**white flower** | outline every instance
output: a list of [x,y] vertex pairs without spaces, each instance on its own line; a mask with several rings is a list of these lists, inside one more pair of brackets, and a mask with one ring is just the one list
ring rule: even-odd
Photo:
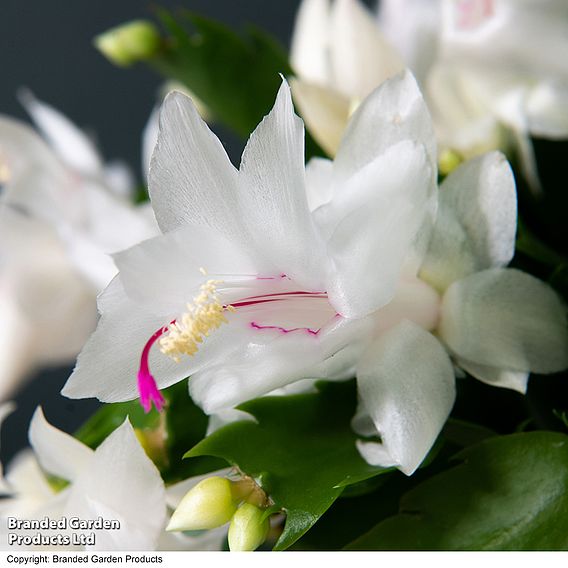
[[568,4],[562,0],[533,0],[522,2],[515,0],[381,0],[377,23],[357,0],[337,0],[331,5],[329,0],[303,0],[298,13],[291,49],[291,63],[299,79],[292,81],[294,97],[311,132],[326,152],[334,155],[352,109],[374,88],[405,65],[417,76],[432,112],[440,148],[457,151],[466,159],[497,148],[507,152],[516,148],[520,151],[525,176],[535,189],[539,186],[536,164],[530,136],[558,139],[568,138],[568,64],[559,54],[568,50],[568,38],[565,31],[568,20]]
[[[52,519],[77,517],[85,520],[101,518],[120,521],[120,529],[97,531],[95,544],[89,547],[96,550],[154,550],[166,521],[166,501],[164,485],[157,469],[142,449],[128,420],[118,428],[94,451],[72,437],[47,423],[41,409],[37,409],[30,425],[29,437],[33,451],[27,450],[15,458],[6,476],[14,494],[0,503],[2,548],[7,549],[6,518],[10,516],[19,519],[42,519],[45,515]],[[44,472],[68,483],[63,489],[55,490],[45,476]],[[14,533],[29,535],[30,531],[9,530]],[[58,530],[51,533],[67,532]]]
[[292,42],[290,60],[297,77],[291,83],[294,98],[310,131],[321,146],[330,155],[335,155],[350,115],[357,105],[382,83],[402,70],[404,66],[401,59],[379,31],[375,18],[362,4],[354,0],[303,0],[298,11]]
[[461,151],[465,157],[493,148],[504,148],[503,127],[512,134],[522,156],[525,174],[534,187],[538,186],[537,169],[529,135],[559,140],[568,137],[568,62],[557,54],[568,51],[568,4],[563,0],[532,0],[520,2],[516,0],[442,0],[443,17],[440,33],[439,57],[428,78],[427,89],[441,144]]
[[[189,99],[178,93],[170,94],[162,108],[160,137],[150,167],[150,191],[156,216],[165,234],[115,256],[120,272],[100,299],[101,318],[98,329],[84,349],[63,393],[71,397],[96,396],[105,402],[136,398],[139,388],[145,408],[162,403],[150,366],[161,389],[191,375],[190,388],[193,398],[210,414],[303,379],[352,377],[357,359],[373,339],[374,314],[397,294],[406,294],[408,286],[399,284],[403,268],[409,288],[421,288],[425,297],[437,299],[435,292],[415,278],[421,229],[430,223],[436,204],[434,139],[429,117],[414,79],[408,73],[386,83],[360,106],[347,129],[335,161],[316,160],[304,171],[303,127],[293,112],[288,86],[283,83],[274,108],[250,137],[238,171],[230,163],[220,143],[201,120]],[[416,315],[410,306],[409,319],[415,317],[428,326],[429,310],[420,308]],[[175,360],[151,346],[157,341]]]
[[7,117],[0,117],[0,162],[2,193],[0,199],[0,355],[0,399],[5,398],[35,366],[68,362],[74,358],[96,324],[95,296],[114,276],[116,268],[108,254],[129,246],[155,234],[157,230],[149,207],[133,207],[122,195],[128,185],[119,169],[104,167],[90,141],[62,115],[27,94],[25,98],[28,109],[51,143],[50,148],[29,126]]
[[[514,180],[504,156],[495,152],[471,160],[454,171],[441,186],[438,217],[429,249],[419,275],[439,292],[440,298],[436,323],[429,332],[414,323],[403,321],[392,326],[379,339],[374,350],[367,353],[357,368],[360,407],[353,426],[363,436],[381,436],[381,442],[362,441],[357,445],[364,458],[375,465],[395,465],[409,475],[417,468],[434,442],[452,407],[455,396],[452,362],[485,383],[525,393],[529,372],[550,373],[568,368],[568,328],[565,306],[553,290],[536,278],[517,270],[504,268],[513,258],[516,226],[516,197]],[[390,309],[391,304],[377,314]]]

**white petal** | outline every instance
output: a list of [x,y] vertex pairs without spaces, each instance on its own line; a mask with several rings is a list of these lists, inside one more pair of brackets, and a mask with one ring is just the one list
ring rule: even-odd
[[330,45],[332,70],[336,89],[348,97],[361,100],[384,81],[402,70],[404,65],[397,52],[383,36],[379,30],[375,17],[357,0],[336,0],[332,8]]
[[[192,295],[206,279],[222,280],[240,276],[254,279],[260,270],[237,246],[229,241],[220,233],[206,227],[187,226],[146,241],[113,256],[120,271],[120,278],[130,298],[157,313],[166,313],[182,309],[192,299]],[[206,271],[205,277],[200,268]]]
[[[102,314],[97,329],[82,350],[74,370],[63,389],[62,394],[71,398],[83,398],[96,397],[105,402],[117,402],[138,398],[137,374],[143,349],[152,335],[179,315],[180,307],[174,312],[158,314],[131,300],[125,293],[121,283],[117,277],[99,299],[99,308]],[[170,386],[200,370],[205,365],[214,365],[226,359],[249,340],[250,328],[241,326],[237,320],[222,326],[210,335],[193,357],[184,357],[179,364],[160,352],[157,345],[151,349],[149,362],[151,371],[160,389]]]
[[564,139],[568,137],[568,114],[566,110],[568,107],[568,84],[541,83],[531,91],[527,103],[528,126],[529,130],[533,136],[552,139]]
[[438,138],[441,147],[456,150],[466,158],[500,148],[505,149],[508,145],[505,130],[491,109],[491,101],[478,92],[483,84],[475,74],[465,72],[459,64],[447,65],[441,63],[433,66],[428,76],[426,93],[429,106],[436,128]]
[[463,359],[458,359],[459,366],[477,379],[487,384],[498,387],[511,389],[519,392],[522,394],[526,394],[529,376],[529,372],[514,371],[472,363]]
[[379,20],[380,28],[388,39],[398,50],[408,67],[413,71],[419,82],[423,82],[432,64],[436,58],[438,49],[438,38],[441,19],[440,0],[381,0],[379,7]]
[[428,253],[421,270],[421,276],[442,291],[456,280],[474,272],[488,268],[506,266],[514,256],[517,213],[515,181],[509,164],[501,153],[493,152],[473,159],[463,164],[448,176],[440,188],[438,214]]
[[146,184],[150,167],[152,155],[157,144],[159,132],[159,123],[160,109],[157,105],[152,111],[144,128],[142,135],[142,178]]
[[30,423],[29,436],[30,443],[43,469],[52,474],[72,482],[86,469],[92,466],[93,451],[89,448],[71,436],[49,424],[45,419],[42,409],[38,406]]
[[33,348],[35,341],[35,335],[33,327],[19,309],[15,295],[2,283],[0,287],[0,311],[2,315],[0,319],[0,358],[2,365],[0,372],[0,400],[8,400],[18,389],[22,387],[31,370],[37,363]]
[[311,82],[327,85],[330,79],[329,56],[329,29],[330,7],[329,0],[302,0],[297,12],[290,51],[290,62],[295,72],[302,78]]
[[[193,375],[189,384],[192,398],[209,414],[233,407],[243,402],[269,393],[276,389],[303,379],[346,378],[352,373],[354,363],[359,357],[372,326],[370,318],[352,321],[339,318],[316,335],[301,330],[285,333],[277,330],[265,329],[259,330],[237,351],[230,358],[211,366]],[[343,351],[348,351],[347,357],[343,357]]]
[[434,183],[437,156],[436,145],[431,119],[426,105],[414,78],[408,71],[387,81],[370,95],[358,108],[352,117],[343,138],[334,163],[336,178],[338,184],[400,141],[410,140],[425,146],[432,166],[432,183]]
[[364,452],[368,458],[389,456],[391,463],[396,463],[406,475],[412,474],[424,459],[435,441],[451,410],[455,397],[455,385],[453,369],[448,356],[441,345],[432,335],[413,323],[405,321],[383,335],[366,353],[357,368],[357,383],[361,402],[373,421],[380,435],[386,454],[379,456],[374,451]]
[[44,168],[48,171],[55,171],[61,174],[62,168],[54,153],[34,130],[24,123],[5,116],[0,116],[0,155],[3,165],[7,166],[9,180],[16,178],[26,171],[32,163],[39,168]]
[[351,108],[351,101],[339,92],[302,80],[293,79],[290,84],[295,102],[306,124],[309,131],[324,151],[330,156],[335,156],[348,122]]
[[128,165],[124,162],[118,160],[107,163],[104,166],[102,178],[105,184],[114,195],[124,199],[131,199],[136,188],[136,181],[132,172]]
[[[435,206],[435,196],[432,191],[430,164],[423,147],[409,141],[403,141],[391,147],[345,182],[330,204],[319,209],[316,213],[320,223],[326,225],[325,232],[331,232],[328,242],[328,252],[334,264],[334,269],[328,280],[327,289],[330,301],[339,313],[346,317],[360,317],[375,311],[392,299],[399,281],[403,265],[422,226],[426,215]],[[369,278],[370,267],[377,268]]]
[[218,138],[211,132],[188,97],[179,92],[172,92],[165,98],[160,115],[160,131],[150,165],[149,180],[149,190],[156,217],[162,231],[167,232],[188,223],[210,226],[239,241],[242,231],[237,218],[237,173]]
[[106,531],[105,538],[98,538],[94,550],[153,550],[156,546],[160,532],[165,522],[166,513],[164,485],[159,473],[140,445],[130,424],[127,420],[111,434],[96,450],[89,468],[77,479],[72,488],[67,506],[67,514],[87,518],[95,518],[100,515],[105,518],[120,520],[120,530]]
[[[10,487],[13,491],[14,499],[18,501],[17,505],[23,508],[34,510],[54,497],[55,492],[49,484],[34,455],[31,449],[27,448],[16,455],[10,463],[7,470],[6,479]],[[17,503],[8,501],[13,506]]]
[[50,106],[36,99],[30,91],[22,91],[20,100],[38,127],[62,161],[72,168],[89,175],[96,175],[102,171],[102,162],[94,144],[85,134],[63,115]]
[[7,349],[5,365],[0,374],[4,386],[8,389],[16,386],[17,381],[37,363],[66,363],[75,357],[95,325],[96,321],[95,296],[92,290],[70,265],[64,249],[49,225],[5,207],[0,213],[0,251],[4,264],[4,272],[0,289],[0,302],[3,306],[3,328],[1,333],[2,349]]
[[294,113],[289,86],[284,81],[281,86],[273,109],[263,120],[252,134],[244,151],[240,168],[240,214],[255,241],[256,249],[266,258],[271,260],[280,271],[304,286],[319,289],[322,283],[324,248],[312,220],[308,206],[305,188],[304,143],[303,123]]
[[328,203],[333,198],[333,162],[329,160],[321,158],[312,158],[306,166],[306,191],[309,208],[312,212],[320,206]]
[[476,364],[523,372],[532,371],[540,373],[550,373],[568,368],[568,327],[565,307],[557,294],[545,283],[518,270],[492,269],[472,275],[451,285],[444,296],[442,303],[442,314],[439,329],[440,336],[458,356]]
[[190,536],[185,533],[162,531],[158,543],[157,550],[164,551],[222,551],[227,538],[227,527],[223,526],[215,529],[208,530],[194,536]]

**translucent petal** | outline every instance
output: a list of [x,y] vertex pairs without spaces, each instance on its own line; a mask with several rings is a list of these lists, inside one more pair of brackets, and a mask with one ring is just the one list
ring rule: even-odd
[[442,303],[442,314],[439,330],[440,336],[454,353],[472,363],[521,372],[551,373],[565,369],[568,365],[568,327],[565,307],[557,294],[545,283],[521,271],[512,269],[492,269],[474,274],[451,285],[444,296]]
[[450,412],[455,398],[455,384],[453,370],[450,360],[440,343],[432,335],[413,323],[406,321],[381,336],[379,340],[371,346],[357,367],[357,383],[361,403],[371,418],[381,438],[383,449],[360,446],[366,459],[385,459],[387,463],[372,461],[377,465],[390,465],[394,462],[407,475],[412,474],[423,460],[434,443]]

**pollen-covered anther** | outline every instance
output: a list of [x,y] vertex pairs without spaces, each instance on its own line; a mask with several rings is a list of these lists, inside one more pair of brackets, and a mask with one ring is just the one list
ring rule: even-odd
[[159,340],[161,352],[173,358],[176,363],[180,361],[182,355],[192,356],[198,351],[199,345],[213,330],[217,329],[224,323],[228,323],[224,311],[235,311],[232,306],[222,306],[217,291],[217,287],[223,281],[215,280],[209,280],[201,286],[200,293],[194,298],[192,303],[187,304],[187,312],[168,327],[168,332]]

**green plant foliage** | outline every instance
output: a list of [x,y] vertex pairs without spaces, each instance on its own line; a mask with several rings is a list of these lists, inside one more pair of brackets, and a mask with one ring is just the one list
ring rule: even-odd
[[159,414],[155,409],[146,414],[137,400],[123,403],[106,404],[87,421],[74,436],[78,439],[94,449],[128,417],[146,451],[158,467],[165,482],[171,483],[223,467],[225,462],[211,458],[203,458],[189,462],[182,459],[186,449],[203,439],[207,430],[208,419],[201,409],[195,405],[188,393],[187,381],[182,381],[162,391],[167,402],[163,413]]
[[[272,38],[260,30],[250,27],[242,37],[223,24],[186,11],[181,12],[179,18],[175,18],[165,10],[160,10],[159,16],[169,35],[164,42],[164,49],[149,61],[151,65],[165,77],[181,82],[206,104],[216,120],[223,122],[244,137],[248,136],[272,106],[281,81],[279,74],[287,75],[291,74],[286,53]],[[192,31],[179,22],[192,25]]]
[[461,452],[454,457],[462,463],[428,479],[404,495],[400,503],[399,513],[381,522],[369,532],[346,547],[352,550],[568,550],[568,436],[551,432],[530,432],[490,438]]
[[350,427],[350,421],[355,412],[356,396],[354,381],[337,384],[322,383],[318,385],[318,392],[284,397],[266,397],[243,404],[240,409],[250,413],[257,421],[242,421],[225,426],[211,435],[187,453],[187,457],[211,455],[222,458],[256,480],[273,500],[276,508],[286,511],[286,522],[283,532],[275,546],[275,550],[286,549],[308,531],[348,486],[388,471],[368,464],[359,456],[355,444],[356,438]]

